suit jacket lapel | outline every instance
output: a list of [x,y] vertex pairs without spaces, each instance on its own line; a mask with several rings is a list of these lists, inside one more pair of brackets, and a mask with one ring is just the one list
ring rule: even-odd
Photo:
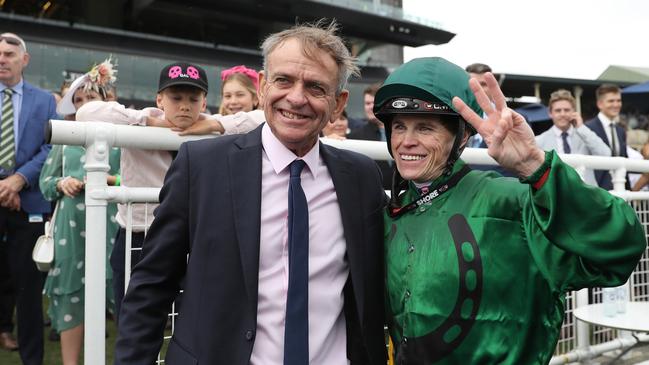
[[597,122],[599,122],[593,125],[594,127],[595,133],[604,141],[607,146],[611,147],[610,143],[609,138],[608,138],[602,122],[599,118],[597,118]]
[[347,257],[349,265],[355,299],[358,309],[359,319],[363,320],[364,296],[364,278],[364,247],[362,218],[363,213],[358,200],[360,193],[360,186],[353,173],[353,166],[335,149],[320,143],[320,152],[331,176],[335,188],[342,219],[347,252]]
[[261,126],[247,134],[240,136],[234,143],[235,148],[229,153],[228,164],[233,212],[235,227],[240,250],[240,254],[245,286],[252,306],[256,312],[258,293],[258,282],[260,239],[261,191],[262,152],[261,135]]
[[21,110],[19,118],[18,129],[18,136],[16,136],[17,145],[20,146],[21,145],[21,141],[26,135],[25,131],[29,122],[30,116],[32,109],[34,101],[33,92],[33,88],[25,81],[23,84],[23,92],[21,106]]

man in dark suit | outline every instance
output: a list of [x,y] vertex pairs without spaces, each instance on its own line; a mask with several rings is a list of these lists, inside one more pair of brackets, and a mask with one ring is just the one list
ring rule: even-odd
[[262,46],[265,70],[260,73],[260,96],[267,123],[245,135],[221,137],[182,145],[167,175],[160,196],[160,206],[144,243],[142,261],[135,267],[121,308],[119,334],[115,351],[115,364],[153,364],[161,345],[168,311],[182,284],[183,291],[175,331],[166,354],[166,364],[292,365],[321,364],[386,364],[383,330],[383,195],[378,168],[367,157],[318,143],[319,132],[341,112],[347,101],[346,79],[358,70],[341,39],[335,36],[335,23],[327,27],[299,26],[269,36]]
[[[386,141],[386,136],[384,126],[382,122],[374,115],[373,111],[375,95],[381,85],[380,83],[368,86],[364,91],[364,109],[366,114],[366,118],[361,126],[356,128],[353,128],[346,138],[359,140],[380,141]],[[393,168],[390,162],[383,160],[377,160],[376,163],[380,169],[383,177],[382,184],[385,190],[390,190],[392,185]]]
[[[611,149],[611,156],[628,157],[626,150],[626,134],[624,128],[619,125],[619,116],[622,105],[621,92],[620,88],[616,85],[610,84],[602,84],[596,90],[597,105],[599,112],[596,117],[586,122],[585,125],[595,132]],[[606,170],[595,170],[595,176],[598,186],[607,190],[613,190],[612,178],[610,172]],[[627,176],[626,188],[630,190]]]
[[[31,253],[38,237],[43,233],[44,215],[50,213],[51,206],[43,197],[39,189],[38,181],[41,169],[50,149],[44,138],[44,127],[48,120],[56,118],[55,101],[52,95],[29,84],[22,78],[22,72],[29,62],[29,58],[24,41],[13,33],[0,34],[0,96],[2,96],[2,117],[0,141],[0,235],[6,235],[7,241],[6,256],[0,265],[9,266],[9,277],[3,277],[2,292],[6,295],[10,286],[15,290],[19,350],[23,364],[43,364],[43,339],[42,288],[44,276],[37,269],[31,258]],[[2,300],[7,300],[5,295]]]

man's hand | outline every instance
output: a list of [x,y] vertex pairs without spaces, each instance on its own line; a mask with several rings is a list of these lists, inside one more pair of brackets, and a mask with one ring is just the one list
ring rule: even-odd
[[72,177],[67,177],[57,182],[57,189],[65,195],[69,197],[73,197],[79,194],[83,190],[85,186],[84,182]]
[[20,201],[21,203],[20,197],[18,193],[16,193],[11,195],[8,199],[0,204],[0,206],[7,208],[13,211],[19,211],[20,209]]
[[186,135],[203,135],[210,134],[216,132],[224,133],[225,131],[221,123],[215,118],[211,116],[204,114],[200,114],[198,120],[189,127],[184,129],[176,128],[171,129],[175,131],[181,136]]
[[498,85],[497,81],[491,73],[486,73],[485,77],[489,93],[493,98],[493,105],[476,79],[471,78],[469,84],[480,106],[487,116],[483,119],[479,116],[458,97],[453,97],[453,104],[463,118],[471,124],[484,139],[488,147],[488,154],[502,166],[522,177],[528,177],[541,166],[544,161],[545,154],[536,144],[533,131],[521,115],[507,107],[504,96]]
[[23,177],[17,174],[9,176],[3,180],[0,180],[0,204],[5,207],[8,207],[4,204],[9,204],[10,200],[14,199],[14,195],[17,195],[22,189],[26,183]]
[[577,128],[583,125],[583,120],[579,112],[573,112],[570,118],[571,118],[570,121],[571,125],[575,128]]

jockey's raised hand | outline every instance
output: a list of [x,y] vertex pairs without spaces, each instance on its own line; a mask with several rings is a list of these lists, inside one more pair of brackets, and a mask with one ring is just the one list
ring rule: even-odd
[[466,121],[470,123],[484,139],[488,147],[488,154],[502,166],[522,177],[529,176],[540,167],[544,160],[545,154],[536,144],[533,131],[522,115],[507,107],[505,98],[495,78],[491,73],[486,73],[485,77],[489,91],[493,98],[493,104],[477,80],[472,77],[469,81],[469,85],[484,113],[484,117],[478,115],[458,97],[453,97],[453,105]]

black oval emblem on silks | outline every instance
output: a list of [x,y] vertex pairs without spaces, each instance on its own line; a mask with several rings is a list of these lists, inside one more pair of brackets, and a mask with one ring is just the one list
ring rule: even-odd
[[[456,250],[459,269],[459,295],[452,311],[445,321],[436,329],[432,332],[420,337],[406,339],[407,343],[400,346],[395,363],[401,365],[426,365],[434,363],[445,357],[459,347],[468,334],[475,322],[476,316],[479,309],[482,295],[483,275],[483,268],[479,249],[474,235],[465,217],[457,213],[449,219],[448,224]],[[472,304],[470,313],[466,318],[462,318],[462,309],[465,304]],[[461,248],[465,243],[469,244],[472,252],[467,258]],[[476,278],[470,286],[467,282],[467,274]]]

